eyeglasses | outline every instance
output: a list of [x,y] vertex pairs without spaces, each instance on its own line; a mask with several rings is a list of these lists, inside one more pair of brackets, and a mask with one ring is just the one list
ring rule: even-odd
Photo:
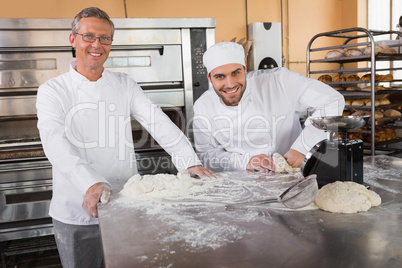
[[99,42],[104,45],[111,45],[113,40],[111,37],[104,36],[98,37],[97,37],[91,34],[89,34],[83,33],[85,34],[76,33],[77,35],[81,35],[83,40],[83,41],[91,43],[93,43],[97,40],[95,39],[99,39]]

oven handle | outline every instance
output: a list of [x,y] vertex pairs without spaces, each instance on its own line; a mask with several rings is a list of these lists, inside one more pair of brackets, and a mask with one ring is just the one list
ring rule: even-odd
[[164,52],[164,46],[148,46],[130,45],[112,45],[111,49],[112,51],[116,51],[135,50],[158,50],[160,55],[163,56]]

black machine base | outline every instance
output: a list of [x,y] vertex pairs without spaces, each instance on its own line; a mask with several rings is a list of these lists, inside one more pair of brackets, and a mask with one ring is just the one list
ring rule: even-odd
[[358,183],[363,184],[363,143],[361,140],[337,141],[332,141],[324,140],[314,146],[306,156],[301,168],[304,177],[316,173],[319,186],[320,188],[326,184],[338,181],[352,181]]

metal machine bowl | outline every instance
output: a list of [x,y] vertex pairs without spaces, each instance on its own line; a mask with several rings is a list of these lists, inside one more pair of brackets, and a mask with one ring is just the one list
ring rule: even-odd
[[359,128],[365,125],[368,121],[370,117],[371,116],[329,116],[327,117],[318,117],[310,118],[310,120],[315,127],[322,130],[337,132],[339,131],[341,132],[357,128]]

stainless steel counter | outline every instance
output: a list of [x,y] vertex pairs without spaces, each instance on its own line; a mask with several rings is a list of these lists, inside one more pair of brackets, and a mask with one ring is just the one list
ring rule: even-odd
[[245,172],[223,173],[223,178],[199,189],[186,196],[178,197],[144,197],[133,199],[119,195],[116,190],[112,195],[109,204],[99,206],[99,216],[106,264],[107,268],[116,267],[402,267],[402,159],[385,156],[365,157],[364,170],[364,183],[382,197],[382,204],[363,213],[351,214],[339,214],[322,211],[312,206],[299,210],[290,210],[279,204],[269,204],[232,211],[225,211],[224,204],[228,203],[276,196],[293,182],[294,178],[284,175],[272,175],[262,176]]

